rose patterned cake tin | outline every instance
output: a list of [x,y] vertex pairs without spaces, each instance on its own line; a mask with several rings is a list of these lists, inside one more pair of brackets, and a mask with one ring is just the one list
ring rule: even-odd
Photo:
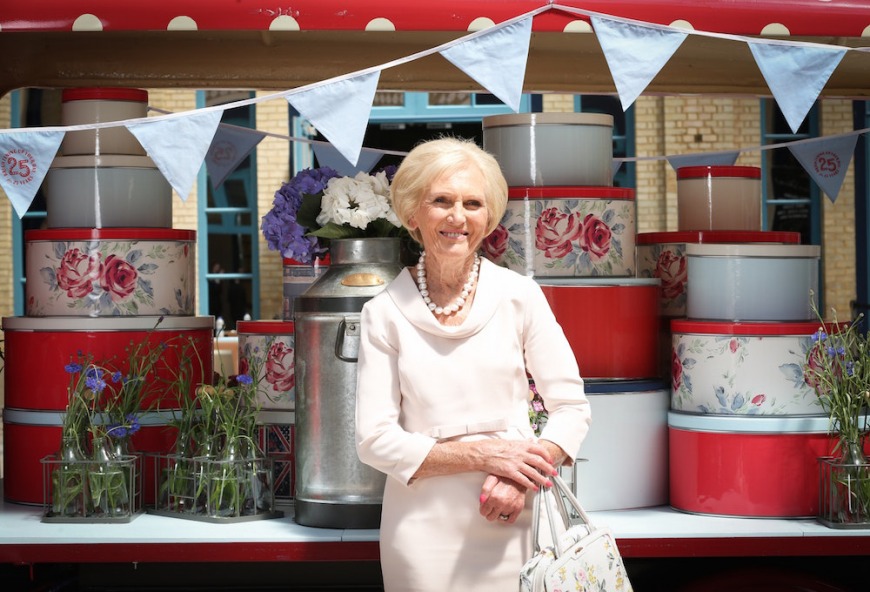
[[634,190],[625,188],[565,186],[561,187],[514,187],[509,189],[507,209],[498,227],[483,241],[483,253],[492,261],[526,275],[538,277],[624,277],[635,275],[636,202]]
[[509,186],[550,186],[571,185],[612,186],[613,120],[612,115],[589,113],[521,113],[483,117],[483,148],[494,156],[500,165]]
[[800,244],[800,232],[768,231],[675,231],[673,232],[658,232],[638,233],[636,237],[636,256],[637,276],[647,278],[651,277],[660,278],[662,286],[661,312],[663,316],[681,317],[686,315],[687,266],[686,249],[687,244]]
[[584,388],[590,403],[594,424],[581,446],[577,460],[571,469],[574,493],[583,501],[584,508],[589,511],[626,509],[666,505],[668,501],[668,444],[667,421],[669,394],[666,384],[660,381],[587,381]]
[[[139,89],[94,87],[64,89],[61,98],[61,121],[64,126],[72,126],[143,118],[147,116],[148,91]],[[123,154],[144,156],[146,152],[137,139],[123,124],[95,129],[66,131],[60,150],[63,155]]]
[[239,343],[239,373],[248,373],[256,370],[258,374],[258,402],[263,410],[295,410],[295,331],[293,322],[256,320],[258,321],[241,321],[237,323],[237,328]]
[[582,376],[589,380],[640,380],[660,378],[659,318],[658,305],[660,283],[658,279],[610,278],[547,279],[537,280],[572,348]]
[[761,171],[760,167],[742,166],[692,166],[678,168],[677,176],[678,230],[746,230],[757,231],[761,229]]
[[672,342],[672,362],[671,409],[688,413],[719,415],[764,416],[824,415],[814,390],[804,380],[803,367],[814,344],[810,336],[819,329],[819,322],[769,323],[761,322],[745,323],[681,320],[671,320]]
[[32,230],[25,233],[25,315],[30,316],[143,316],[154,315],[193,316],[196,288],[195,263],[196,232],[189,230],[139,228],[110,229],[71,229]]
[[698,320],[761,321],[804,321],[816,318],[810,306],[810,291],[818,289],[820,247],[815,245],[794,245],[778,244],[756,245],[712,244],[690,244],[685,248],[688,260],[686,317]]
[[151,159],[145,156],[113,155],[58,156],[54,159],[45,177],[46,221],[49,228],[161,227],[169,229],[172,225],[172,187]]
[[698,415],[669,411],[668,416],[669,446],[669,497],[672,508],[691,513],[743,517],[786,518],[809,518],[817,515],[819,504],[819,457],[830,455],[835,442],[828,433],[829,417],[756,417]]

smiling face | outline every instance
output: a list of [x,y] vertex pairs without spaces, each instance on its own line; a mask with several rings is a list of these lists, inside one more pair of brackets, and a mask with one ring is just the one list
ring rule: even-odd
[[424,196],[419,207],[409,220],[409,228],[418,230],[428,257],[432,259],[453,259],[460,262],[470,259],[480,246],[487,230],[488,214],[485,196],[485,177],[475,166],[467,166],[451,173],[445,173],[433,182]]

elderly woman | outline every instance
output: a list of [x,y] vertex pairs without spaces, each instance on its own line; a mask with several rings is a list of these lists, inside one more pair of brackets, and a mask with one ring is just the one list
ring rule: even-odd
[[[531,553],[531,505],[535,490],[548,486],[559,465],[571,463],[589,427],[590,413],[576,359],[539,286],[533,280],[479,258],[478,251],[484,238],[496,227],[506,209],[507,185],[496,161],[472,142],[447,138],[421,143],[406,156],[393,179],[390,196],[399,219],[424,249],[417,265],[402,271],[384,291],[366,303],[362,312],[362,335],[358,363],[356,426],[358,455],[363,462],[387,474],[380,531],[380,554],[386,591],[397,592],[467,590],[475,592],[517,590],[519,571]],[[529,375],[549,410],[549,419],[540,438],[536,438],[529,422]]]

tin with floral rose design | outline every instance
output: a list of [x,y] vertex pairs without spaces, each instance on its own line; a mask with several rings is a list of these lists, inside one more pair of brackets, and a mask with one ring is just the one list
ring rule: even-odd
[[258,321],[241,321],[237,323],[239,342],[239,372],[244,373],[251,365],[260,367],[258,402],[263,410],[295,410],[295,328],[293,322],[283,321]]
[[659,278],[662,283],[661,315],[671,317],[686,317],[687,266],[686,244],[800,244],[800,233],[780,231],[677,231],[675,232],[659,232],[639,233],[636,238],[636,253],[637,277],[648,278]]
[[811,336],[819,327],[819,322],[730,322],[672,320],[671,410],[707,415],[771,416],[825,415],[814,390],[805,382],[803,370],[808,351],[814,346]]
[[482,248],[484,255],[497,264],[529,276],[542,277],[626,277],[635,275],[636,206],[634,190],[626,188],[565,186],[561,187],[514,187],[509,189],[507,209],[499,225],[484,241]]
[[187,230],[139,228],[113,229],[71,229],[32,230],[25,233],[25,315],[30,316],[81,316],[85,317],[162,315],[169,316],[193,316],[196,287],[195,264],[195,231]]

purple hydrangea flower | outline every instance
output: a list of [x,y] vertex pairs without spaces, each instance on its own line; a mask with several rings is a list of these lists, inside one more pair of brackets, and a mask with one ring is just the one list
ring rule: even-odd
[[305,236],[309,229],[297,223],[297,213],[302,203],[303,195],[314,195],[322,192],[330,179],[340,176],[336,171],[328,167],[302,170],[275,193],[272,209],[262,219],[261,230],[270,250],[279,251],[283,257],[293,259],[302,263],[312,263],[317,255],[325,253],[326,248],[320,245],[317,238]]

